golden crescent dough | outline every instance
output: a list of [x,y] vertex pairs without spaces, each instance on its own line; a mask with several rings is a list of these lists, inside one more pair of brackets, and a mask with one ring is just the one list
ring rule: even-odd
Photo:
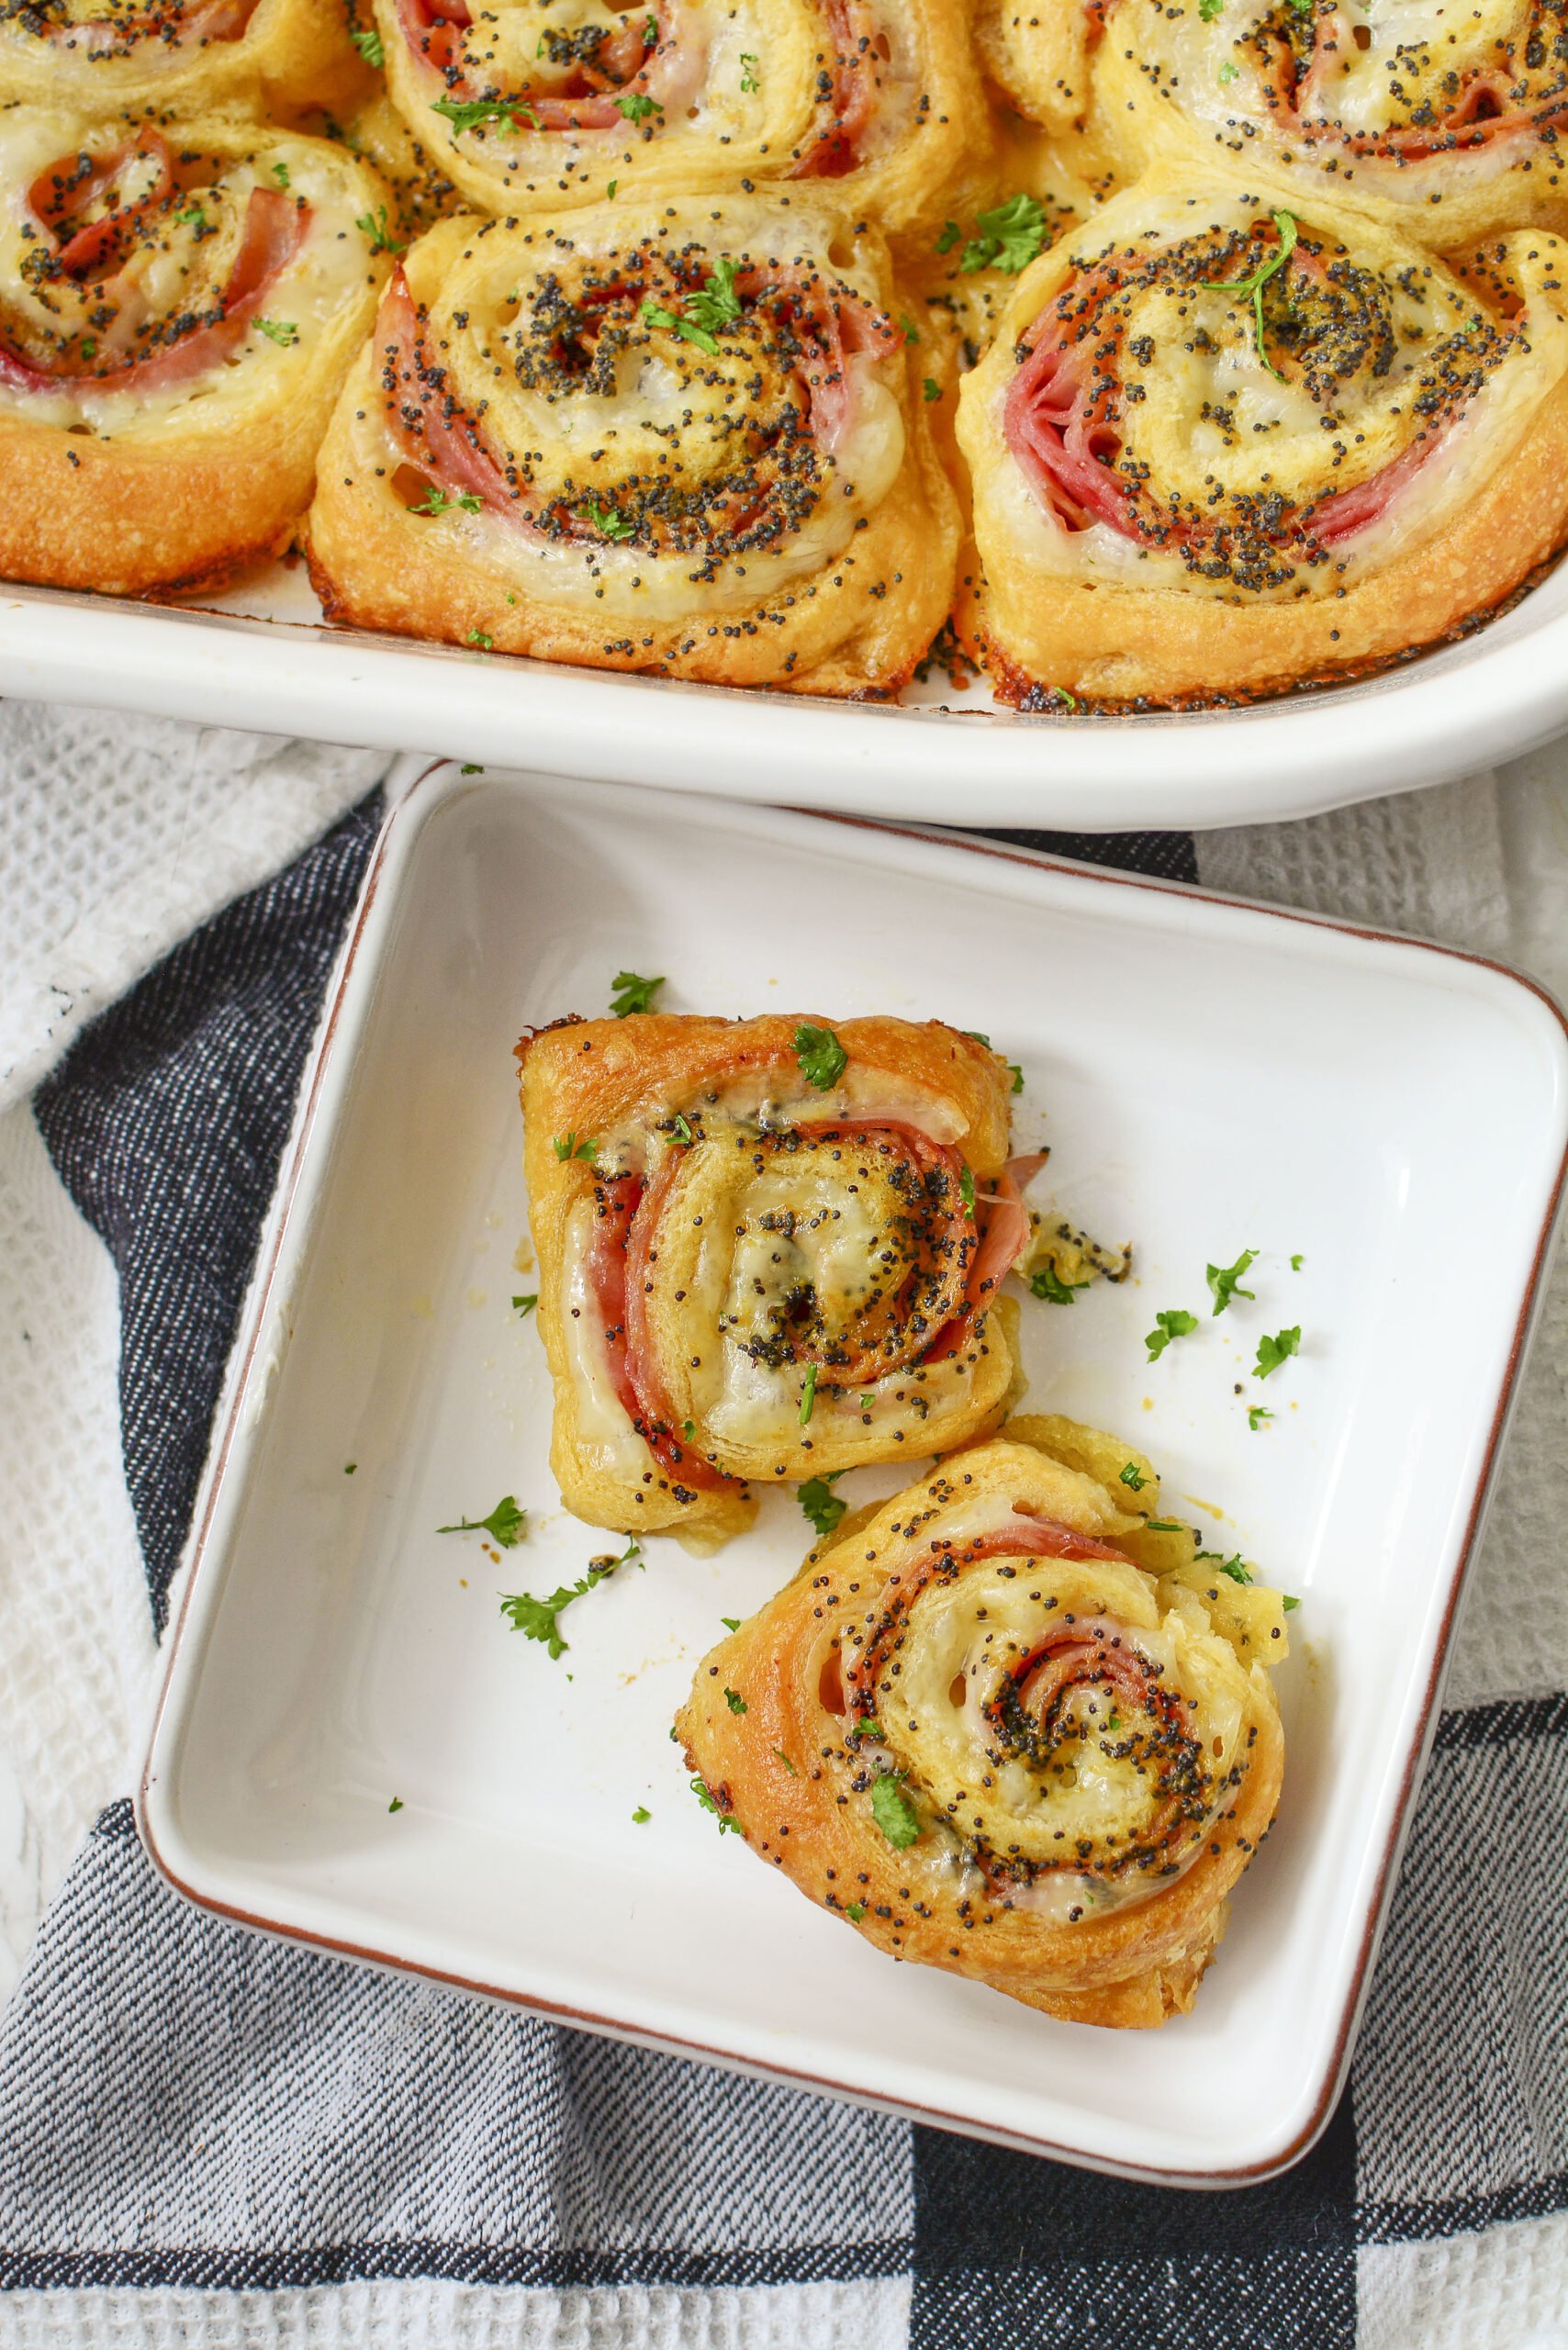
[[0,241],[0,571],[11,578],[121,594],[217,583],[255,556],[281,549],[309,502],[318,445],[349,364],[368,329],[389,263],[357,223],[386,200],[381,182],[336,145],[228,118],[157,127],[26,107],[0,116],[0,181],[9,192]]
[[906,680],[949,610],[959,527],[954,493],[937,457],[883,243],[817,198],[756,196],[603,207],[521,227],[444,221],[412,248],[339,404],[323,450],[310,532],[312,572],[329,613],[364,625],[577,664],[860,698],[890,698]]
[[[1189,2007],[1225,1928],[1228,1897],[1274,1819],[1283,1769],[1282,1735],[1269,1669],[1287,1650],[1281,1595],[1217,1576],[1193,1557],[1195,1538],[1146,1530],[1158,1510],[1159,1483],[1144,1457],[1113,1438],[1058,1418],[1036,1418],[952,1456],[851,1533],[816,1550],[798,1577],[704,1659],[676,1726],[700,1792],[806,1895],[894,1956],[976,1978],[1057,2018],[1121,2027],[1153,2027]],[[1144,1480],[1135,1498],[1119,1473],[1131,1462]]]
[[1091,101],[1091,46],[1100,28],[1096,12],[1072,0],[976,0],[975,30],[980,50],[989,72],[1021,114],[1059,136],[1081,128]]
[[872,1017],[820,1028],[846,1059],[812,1062],[823,1088],[804,1071],[795,1040],[815,1015],[734,1022],[651,1013],[546,1028],[520,1045],[531,1224],[539,1269],[538,1319],[555,1393],[551,1462],[567,1507],[591,1523],[634,1532],[673,1530],[711,1544],[750,1522],[745,1480],[800,1480],[959,1443],[998,1423],[1009,1402],[1014,1365],[999,1285],[1028,1231],[1008,1162],[1008,1069],[989,1048],[946,1026]]
[[103,115],[130,108],[155,108],[194,117],[223,109],[332,106],[349,100],[368,80],[363,62],[351,44],[342,0],[139,0],[110,8],[104,0],[42,0],[44,5],[10,11],[0,25],[0,101],[18,100]]
[[398,240],[406,245],[439,221],[466,210],[465,202],[427,145],[422,145],[383,92],[347,116],[338,133],[343,143],[377,171],[396,198],[395,217]]
[[1017,282],[990,352],[960,386],[958,435],[971,476],[976,549],[962,565],[958,625],[1008,700],[1047,708],[1058,688],[1101,703],[1161,705],[1259,694],[1370,668],[1457,632],[1509,596],[1568,536],[1568,303],[1563,247],[1538,231],[1504,239],[1462,268],[1439,262],[1383,222],[1316,199],[1310,205],[1258,176],[1159,168],[1040,257]]
[[1206,17],[1192,0],[1112,0],[1093,58],[1092,136],[1124,181],[1159,159],[1205,172],[1213,160],[1265,171],[1292,187],[1292,203],[1312,207],[1320,197],[1380,216],[1417,241],[1452,252],[1490,235],[1532,224],[1568,231],[1568,176],[1562,168],[1562,130],[1568,110],[1568,10],[1562,0],[1469,0],[1462,12],[1413,13],[1406,0],[1362,0],[1353,12],[1313,5],[1286,17],[1273,0],[1231,0]]
[[495,0],[462,25],[423,0],[377,0],[389,92],[406,119],[477,208],[521,219],[601,201],[610,182],[623,198],[688,197],[790,182],[823,195],[898,241],[938,226],[952,187],[983,175],[991,133],[961,0]]

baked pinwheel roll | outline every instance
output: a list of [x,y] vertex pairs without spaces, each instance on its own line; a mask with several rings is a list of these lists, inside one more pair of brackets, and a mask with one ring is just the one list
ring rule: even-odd
[[329,614],[361,624],[580,664],[866,698],[895,693],[946,616],[957,559],[957,500],[936,457],[880,240],[815,201],[737,196],[639,207],[616,204],[525,227],[445,221],[420,241],[393,277],[372,341],[344,389],[324,448],[310,535],[313,575]]
[[[813,1553],[794,1581],[704,1659],[676,1729],[701,1791],[799,1888],[891,1955],[973,1977],[1054,2017],[1101,2025],[1150,2027],[1188,2008],[1226,1927],[1228,1896],[1271,1824],[1281,1791],[1283,1740],[1269,1669],[1286,1651],[1282,1595],[1214,1572],[1189,1533],[1151,1531],[1159,1486],[1144,1456],[1113,1438],[1058,1419],[1013,1422],[1002,1438],[948,1456],[923,1480]],[[1143,1477],[1136,1501],[1121,1472]]]
[[727,191],[772,181],[835,183],[845,206],[890,235],[940,222],[944,188],[985,155],[991,135],[961,0],[376,0],[390,94],[423,144],[438,141],[449,174],[478,207],[514,218],[602,200],[610,183],[625,196]]
[[548,1027],[520,1044],[531,1221],[539,1268],[538,1317],[555,1391],[551,1462],[567,1508],[590,1523],[638,1533],[666,1528],[711,1545],[750,1521],[749,1480],[808,1480],[857,1464],[943,1450],[996,1424],[1005,1408],[1014,1363],[997,1293],[1029,1235],[1019,1187],[1040,1162],[1008,1160],[1008,1067],[982,1044],[944,1025],[869,1017],[829,1026],[779,1015],[738,1022],[653,1013]]
[[176,131],[23,107],[0,118],[0,572],[11,578],[117,593],[212,584],[286,539],[309,503],[316,453],[339,386],[371,323],[388,261],[376,248],[386,191],[355,159],[325,142],[226,121],[185,124]]
[[1461,631],[1518,588],[1568,535],[1568,252],[1540,231],[1501,239],[1462,270],[1443,264],[1384,224],[1316,200],[1307,208],[1266,185],[1153,173],[1045,253],[1018,280],[991,350],[962,386],[958,434],[971,476],[978,563],[964,562],[958,624],[1006,700],[1045,708],[1059,689],[1100,702],[1159,704],[1252,695],[1369,668]]
[[[1283,175],[1308,206],[1319,193],[1397,218],[1410,235],[1449,252],[1526,223],[1568,229],[1568,183],[1560,145],[1568,117],[1568,15],[1560,0],[1472,0],[1462,8],[1412,12],[1407,0],[1226,0],[1216,8],[1191,0],[1110,0],[1092,59],[1093,129],[1127,177],[1157,156],[1204,151]],[[1023,62],[1057,45],[1057,36],[1019,29],[1017,54]]]
[[188,118],[220,108],[331,105],[350,94],[364,78],[364,64],[350,41],[343,0],[28,0],[0,17],[0,101],[19,100],[103,114],[146,106],[173,109]]

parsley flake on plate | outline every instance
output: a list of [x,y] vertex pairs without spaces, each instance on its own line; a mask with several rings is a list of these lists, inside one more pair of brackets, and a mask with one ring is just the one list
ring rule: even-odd
[[1302,1336],[1300,1325],[1282,1330],[1274,1336],[1265,1335],[1259,1342],[1256,1362],[1252,1375],[1260,1379],[1267,1378],[1286,1360],[1299,1353]]
[[809,1479],[798,1488],[798,1498],[802,1510],[819,1538],[826,1538],[834,1532],[846,1511],[847,1504],[831,1491],[832,1487],[843,1471]]
[[513,1294],[511,1298],[511,1306],[518,1312],[521,1318],[526,1318],[527,1315],[538,1304],[538,1292],[527,1294]]
[[639,1806],[631,1816],[633,1824],[645,1824],[650,1820],[652,1816],[650,1810],[645,1807]]
[[796,1030],[793,1044],[798,1064],[808,1083],[820,1091],[829,1091],[836,1084],[847,1064],[847,1055],[832,1028],[803,1023]]
[[894,1849],[903,1850],[917,1841],[923,1831],[918,1813],[897,1779],[889,1774],[876,1779],[871,1791],[871,1807],[875,1823]]
[[439,1533],[475,1531],[488,1533],[502,1549],[517,1547],[525,1535],[527,1512],[518,1506],[513,1494],[506,1494],[487,1516],[477,1521],[470,1521],[465,1516],[454,1524],[437,1528]]
[[1264,1423],[1272,1419],[1275,1416],[1269,1408],[1255,1404],[1248,1409],[1248,1417],[1249,1428],[1252,1432],[1259,1432]]
[[558,1619],[566,1607],[630,1562],[643,1564],[635,1539],[619,1558],[608,1557],[591,1561],[586,1574],[570,1586],[561,1585],[548,1598],[541,1599],[528,1594],[500,1595],[500,1610],[526,1638],[546,1643],[551,1660],[557,1660],[569,1646],[560,1630]]
[[389,1803],[387,1807],[389,1814],[394,1814],[405,1807],[401,1797],[394,1796]]
[[[618,1018],[650,1012],[655,995],[666,983],[663,976],[645,978],[626,970],[621,970],[612,982],[611,1013]],[[689,1129],[683,1138],[689,1142]],[[678,1122],[684,1126],[684,1119]]]
[[1156,1315],[1157,1328],[1145,1336],[1148,1361],[1158,1360],[1174,1338],[1192,1334],[1199,1326],[1197,1317],[1183,1309],[1159,1311]]
[[1212,1314],[1216,1317],[1224,1313],[1237,1295],[1253,1301],[1256,1293],[1240,1286],[1241,1280],[1256,1259],[1259,1251],[1252,1249],[1244,1249],[1231,1267],[1222,1268],[1210,1263],[1206,1268],[1206,1280],[1215,1301]]
[[726,1617],[722,1617],[721,1620],[732,1634],[739,1630],[741,1619]]

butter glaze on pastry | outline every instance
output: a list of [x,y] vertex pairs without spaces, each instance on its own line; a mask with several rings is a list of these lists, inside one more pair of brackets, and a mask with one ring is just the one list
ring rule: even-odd
[[539,1267],[538,1318],[556,1394],[551,1459],[566,1506],[588,1522],[638,1533],[662,1529],[722,1541],[750,1520],[746,1480],[799,1480],[952,1446],[997,1423],[1006,1406],[1014,1365],[996,1297],[1029,1234],[1019,1190],[1038,1161],[1008,1162],[1007,1066],[983,1046],[943,1025],[877,1018],[845,1021],[834,1032],[846,1061],[824,1089],[807,1077],[795,1042],[803,1021],[777,1015],[741,1022],[653,1014],[549,1027],[520,1044],[531,1223]]
[[363,624],[582,664],[865,698],[890,696],[905,680],[947,612],[956,561],[958,517],[899,327],[885,246],[818,200],[726,197],[639,207],[622,203],[524,227],[447,221],[420,241],[393,279],[372,341],[345,387],[325,445],[311,531],[312,570],[328,612]]
[[[1268,1669],[1286,1650],[1281,1595],[1215,1575],[1187,1533],[1148,1532],[1159,1489],[1147,1460],[1114,1438],[1057,1418],[1014,1421],[1002,1438],[958,1452],[809,1561],[796,1579],[705,1659],[675,1728],[700,1783],[758,1854],[890,1954],[975,1978],[1054,2017],[1102,2025],[1150,2027],[1188,2008],[1226,1926],[1227,1897],[1273,1820],[1282,1776],[1282,1735]],[[1129,1460],[1147,1480],[1135,1501],[1118,1475]]]
[[1093,57],[1094,130],[1125,178],[1158,156],[1213,157],[1282,175],[1307,206],[1320,196],[1394,218],[1409,236],[1452,252],[1497,230],[1534,224],[1568,229],[1568,180],[1562,142],[1568,122],[1568,8],[1563,0],[1468,0],[1463,8],[1417,8],[1397,0],[1228,0],[1205,21],[1195,0],[1111,0]]
[[82,107],[96,115],[131,107],[177,108],[188,117],[225,107],[331,104],[348,95],[364,77],[364,67],[350,43],[342,0],[32,0],[32,4],[7,9],[0,25],[0,99]]
[[338,388],[371,323],[387,265],[356,221],[386,196],[376,178],[336,145],[235,122],[99,122],[28,106],[0,118],[0,572],[12,578],[122,593],[214,582],[286,540],[309,501],[317,450]]
[[419,139],[439,141],[450,174],[477,207],[517,218],[602,199],[610,180],[626,196],[733,191],[770,181],[828,182],[846,207],[890,235],[940,221],[944,188],[989,147],[989,126],[961,0],[648,0],[622,7],[599,0],[377,0],[389,91]]
[[1058,687],[1097,701],[1169,704],[1219,695],[1247,696],[1373,666],[1450,634],[1495,608],[1560,547],[1568,530],[1568,251],[1538,230],[1500,238],[1460,272],[1378,221],[1316,200],[1307,208],[1272,185],[1204,173],[1152,173],[1036,261],[1018,281],[992,347],[961,387],[958,433],[972,480],[978,561],[965,560],[958,622],[1006,699],[1036,708]]

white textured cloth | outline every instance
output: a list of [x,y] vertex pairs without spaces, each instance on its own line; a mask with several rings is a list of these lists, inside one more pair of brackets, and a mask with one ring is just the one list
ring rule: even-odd
[[0,704],[0,1108],[29,1091],[84,1023],[217,908],[281,867],[365,793],[388,765],[386,754],[250,735],[133,715],[114,716],[45,704]]

